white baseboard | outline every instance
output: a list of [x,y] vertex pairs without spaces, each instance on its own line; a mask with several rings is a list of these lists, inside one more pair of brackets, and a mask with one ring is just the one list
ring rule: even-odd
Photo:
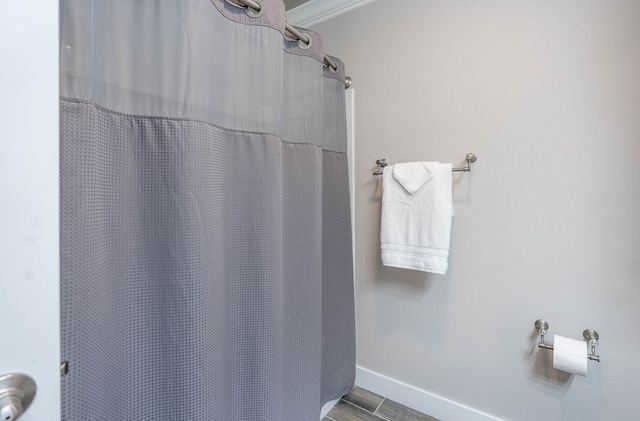
[[450,400],[372,371],[358,366],[356,368],[356,385],[406,406],[434,417],[443,421],[503,421],[498,418]]

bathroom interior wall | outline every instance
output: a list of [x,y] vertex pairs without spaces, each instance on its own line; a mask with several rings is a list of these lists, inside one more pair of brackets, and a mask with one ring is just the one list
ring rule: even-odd
[[[640,49],[640,2],[633,0],[515,0],[402,1],[380,0],[312,28],[323,35],[325,49],[345,62],[357,92],[355,130],[357,364],[362,367],[503,419],[532,420],[602,419],[633,420],[640,414],[637,386],[640,373]],[[479,156],[471,173],[454,173],[454,215],[448,275],[444,276],[384,267],[380,263],[379,235],[381,180],[370,175],[377,159],[386,158],[390,163],[420,160],[449,162],[462,167],[467,151]],[[537,350],[534,320],[544,318],[550,323],[549,343],[555,334],[580,338],[585,327],[600,333],[600,363],[590,362],[586,379],[552,369],[552,351]]]

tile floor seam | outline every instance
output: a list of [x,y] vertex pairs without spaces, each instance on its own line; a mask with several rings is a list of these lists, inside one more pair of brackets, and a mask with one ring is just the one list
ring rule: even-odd
[[[349,404],[343,407],[347,419],[351,419],[353,416],[357,416],[357,412],[352,411],[361,411],[362,416],[371,415],[376,421],[403,421],[393,415],[405,416],[401,414],[395,414],[398,408],[401,409],[401,412],[406,413],[413,419],[412,413],[423,415],[427,417],[424,421],[432,420],[435,421],[439,421],[437,419],[391,400],[383,396],[377,395],[376,396],[381,399],[376,408],[372,411],[363,407],[358,404],[345,399],[346,395],[338,401],[341,404]],[[394,413],[382,414],[378,412],[384,407],[382,406],[392,408],[398,406],[395,410],[389,411]],[[334,418],[326,414],[326,420],[323,417],[323,421],[344,421],[341,417]],[[361,401],[370,409],[375,402],[367,401],[369,402]],[[392,403],[385,404],[387,400]],[[373,392],[367,391],[368,392],[375,395]]]
[[378,415],[370,411],[355,404],[348,401],[343,401],[350,405],[376,417],[379,418],[384,421],[390,421],[385,418]]
[[[372,414],[384,421],[400,421],[402,420],[393,419],[389,419],[384,416],[379,414],[375,412]],[[376,410],[377,411],[380,407],[382,405],[382,401]],[[383,399],[383,403],[384,401],[386,399]]]
[[350,405],[367,412],[368,413],[373,414],[372,412],[356,404],[346,400],[342,399],[342,401]]
[[382,400],[381,401],[373,412],[375,415],[376,413],[379,409],[383,403],[386,399],[387,398],[382,398]]

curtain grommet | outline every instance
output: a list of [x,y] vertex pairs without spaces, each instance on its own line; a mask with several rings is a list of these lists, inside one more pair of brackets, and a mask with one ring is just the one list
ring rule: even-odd
[[296,40],[298,47],[304,50],[311,48],[312,43],[312,39],[308,34],[304,33],[304,34],[308,39],[309,41],[310,42],[306,43],[301,39]]
[[231,0],[225,0],[226,3],[230,5],[239,9],[245,9],[246,7],[246,6],[236,3]]
[[236,8],[244,10],[247,15],[252,18],[257,18],[263,15],[264,11],[264,6],[263,8],[262,0],[251,0],[255,3],[259,5],[260,10],[258,11],[244,4],[239,4],[231,0],[225,0],[226,3]]
[[246,7],[245,12],[249,17],[253,18],[257,18],[261,17],[264,13],[265,8],[264,8],[262,0],[252,0],[260,6],[260,10],[258,11],[255,10],[250,7]]

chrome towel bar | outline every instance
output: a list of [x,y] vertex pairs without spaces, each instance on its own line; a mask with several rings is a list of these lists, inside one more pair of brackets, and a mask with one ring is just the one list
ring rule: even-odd
[[[467,163],[465,167],[453,168],[452,167],[452,171],[467,172],[471,171],[471,164],[477,160],[477,156],[473,153],[468,153],[465,157]],[[382,175],[384,170],[381,170],[389,164],[385,159],[380,159],[375,161],[378,167],[377,170],[373,172],[373,176]]]

